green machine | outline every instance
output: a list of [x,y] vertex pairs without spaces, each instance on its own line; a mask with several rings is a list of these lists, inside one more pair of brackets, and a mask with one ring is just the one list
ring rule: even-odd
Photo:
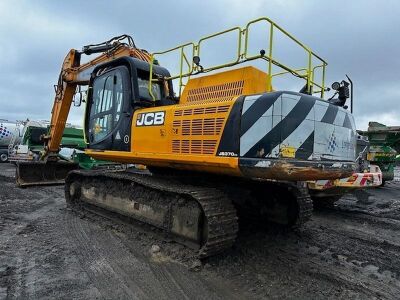
[[[67,127],[64,130],[60,147],[59,157],[60,159],[78,164],[80,168],[87,169],[102,167],[106,165],[115,164],[107,161],[100,161],[90,157],[83,152],[86,147],[84,139],[83,129]],[[22,133],[22,139],[20,143],[13,147],[13,152],[10,156],[10,161],[18,162],[27,161],[38,160],[43,150],[43,142],[40,136],[47,134],[48,130],[48,126],[43,124],[40,122],[31,121],[26,124]]]
[[400,126],[389,126],[376,122],[369,122],[368,130],[359,132],[363,135],[368,137],[370,143],[370,147],[367,158],[370,162],[379,166],[383,175],[383,186],[386,181],[394,180],[394,169],[396,162],[400,162],[399,154],[400,152]]
[[[21,145],[26,145],[29,149],[31,151],[35,153],[39,153],[43,148],[43,141],[41,140],[41,136],[47,134],[48,129],[47,127],[31,126],[27,126],[24,130],[23,136],[22,140]],[[61,143],[61,148],[65,147],[70,148],[85,149],[86,145],[84,141],[83,133],[83,129],[73,128],[65,128],[64,131]]]

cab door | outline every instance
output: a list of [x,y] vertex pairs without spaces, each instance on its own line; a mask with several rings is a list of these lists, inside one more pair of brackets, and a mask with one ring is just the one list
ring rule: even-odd
[[86,127],[89,145],[89,149],[124,151],[130,151],[131,127],[131,122],[133,113],[132,102],[131,104],[132,94],[128,69],[124,66],[120,66],[109,70],[94,78],[88,98],[87,117]]

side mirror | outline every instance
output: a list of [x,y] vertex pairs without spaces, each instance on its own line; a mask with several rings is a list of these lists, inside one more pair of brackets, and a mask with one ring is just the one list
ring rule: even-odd
[[81,93],[81,98],[82,96],[81,101],[84,103],[86,103],[87,98],[88,94],[88,90],[83,91]]
[[82,96],[81,92],[77,92],[79,93],[75,93],[73,97],[73,102],[75,107],[77,107],[81,106],[82,100]]
[[81,106],[82,102],[86,102],[87,96],[87,90],[83,91],[82,92],[79,86],[79,90],[74,94],[73,99],[74,106],[77,107]]

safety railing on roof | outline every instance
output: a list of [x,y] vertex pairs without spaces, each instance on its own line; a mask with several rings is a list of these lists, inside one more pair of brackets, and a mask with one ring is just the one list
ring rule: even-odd
[[[327,62],[316,54],[310,49],[278,25],[265,16],[251,21],[243,28],[235,27],[201,38],[197,43],[191,42],[163,51],[151,53],[149,92],[154,101],[155,97],[152,92],[152,82],[160,79],[153,79],[153,65],[158,61],[161,56],[175,52],[179,52],[179,72],[164,79],[173,80],[178,80],[179,84],[179,95],[181,95],[184,84],[183,79],[195,75],[213,71],[223,68],[230,67],[243,63],[259,59],[267,61],[267,72],[270,79],[266,83],[266,91],[272,91],[272,84],[273,78],[287,74],[291,74],[306,81],[306,91],[310,94],[319,94],[323,99],[325,90],[325,75]],[[195,57],[201,57],[202,44],[208,40],[237,32],[237,40],[236,44],[237,48],[235,57],[230,61],[222,64],[210,66],[204,68],[194,62]],[[292,68],[274,58],[274,33],[275,35],[278,31],[298,45],[300,49],[304,50],[307,57],[307,65],[301,68],[295,69]],[[250,28],[256,24],[267,23],[269,26],[269,34],[267,37],[268,44],[268,49],[261,49],[259,54],[252,55],[249,48]],[[314,78],[317,69],[322,69],[321,80],[317,82]],[[273,66],[277,66],[282,71],[273,73]]]

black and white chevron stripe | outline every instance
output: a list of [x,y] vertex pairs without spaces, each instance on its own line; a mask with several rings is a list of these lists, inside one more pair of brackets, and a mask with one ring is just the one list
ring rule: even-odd
[[280,145],[289,145],[297,149],[295,157],[301,159],[308,159],[313,154],[314,148],[315,130],[316,124],[325,123],[347,128],[351,130],[356,130],[353,119],[346,110],[330,104],[315,97],[291,92],[275,92],[266,94],[245,97],[243,103],[240,133],[240,157],[277,157],[279,154],[279,149]]

